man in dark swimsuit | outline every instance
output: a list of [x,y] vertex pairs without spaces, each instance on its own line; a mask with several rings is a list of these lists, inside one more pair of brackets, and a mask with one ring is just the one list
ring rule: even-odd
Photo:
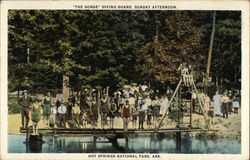
[[21,109],[22,123],[22,127],[24,127],[24,118],[25,120],[25,127],[28,128],[28,126],[30,118],[29,114],[31,109],[32,102],[32,98],[29,96],[27,91],[25,90],[23,94],[25,95],[19,100],[19,104],[23,107]]

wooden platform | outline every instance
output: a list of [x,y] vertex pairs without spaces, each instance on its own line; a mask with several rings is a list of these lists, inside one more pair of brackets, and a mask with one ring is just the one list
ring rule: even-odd
[[[111,135],[130,134],[147,134],[162,133],[181,132],[201,132],[208,131],[207,129],[195,128],[173,128],[161,129],[157,131],[159,132],[155,132],[155,129],[128,129],[128,131],[124,131],[123,129],[103,129],[79,128],[51,128],[47,129],[43,128],[45,129],[39,129],[39,133],[43,134],[70,135],[86,135],[84,136],[91,135]],[[27,133],[27,129],[25,128],[20,128],[20,132],[23,133]],[[28,129],[31,130],[28,132],[32,133],[32,129]]]

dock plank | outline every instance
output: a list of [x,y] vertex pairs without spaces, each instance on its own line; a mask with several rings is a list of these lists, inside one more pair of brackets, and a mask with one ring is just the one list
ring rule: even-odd
[[[125,131],[122,129],[102,129],[98,128],[94,129],[88,128],[48,128],[42,128],[38,130],[39,133],[44,134],[57,134],[68,135],[72,134],[87,135],[109,135],[128,134],[139,134],[162,133],[181,132],[201,132],[208,131],[207,129],[195,128],[171,128],[161,129],[156,132],[155,129],[142,129],[144,130],[138,129],[129,129],[126,131]],[[20,128],[20,132],[23,133],[27,133],[27,129],[25,128]],[[29,132],[32,133],[32,129],[29,129]]]

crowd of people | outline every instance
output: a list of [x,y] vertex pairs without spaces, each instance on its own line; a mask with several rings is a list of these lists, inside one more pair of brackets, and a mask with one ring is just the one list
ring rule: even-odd
[[[97,127],[100,119],[100,127],[105,128],[107,127],[113,129],[115,122],[118,118],[122,118],[124,123],[124,131],[128,130],[129,123],[132,123],[132,128],[144,129],[146,123],[147,127],[156,127],[164,114],[169,112],[173,106],[174,107],[178,108],[179,101],[174,99],[172,102],[172,107],[169,108],[169,100],[173,94],[172,90],[168,91],[166,95],[162,96],[159,95],[157,90],[155,91],[151,90],[146,84],[139,86],[135,84],[129,86],[125,86],[121,89],[110,94],[109,87],[96,89],[97,88],[87,88],[83,89],[74,95],[71,95],[67,101],[63,100],[61,96],[53,97],[49,91],[42,99],[38,97],[32,97],[25,91],[22,98],[19,101],[22,107],[21,113],[22,117],[22,127],[28,127],[29,120],[31,119],[33,123],[33,132],[38,135],[37,125],[41,119],[44,121],[45,127],[61,127],[66,128],[68,127],[83,128],[90,124],[93,128]],[[211,119],[215,116],[220,116],[226,119],[232,113],[237,114],[240,106],[240,95],[239,91],[234,93],[232,91],[226,92],[222,95],[218,94],[218,91],[212,98],[200,91],[198,94],[188,89],[182,97],[181,105],[181,112],[189,112],[191,106],[192,108],[192,113],[205,114]],[[202,108],[198,107],[201,102]]]
[[114,121],[118,118],[122,118],[124,121],[124,130],[128,130],[128,123],[132,121],[133,128],[137,128],[137,122],[139,122],[138,129],[144,129],[144,123],[147,122],[148,127],[154,124],[156,125],[160,118],[167,110],[168,98],[165,96],[160,98],[157,90],[156,93],[145,84],[140,86],[134,84],[130,86],[128,85],[110,94],[109,87],[103,88],[86,88],[81,90],[77,93],[71,95],[67,100],[63,100],[61,96],[53,97],[49,91],[42,99],[36,96],[32,98],[25,90],[23,96],[19,101],[22,107],[21,113],[22,117],[22,127],[28,127],[30,116],[33,123],[34,133],[37,133],[36,127],[38,123],[42,118],[46,127],[74,127],[81,128],[86,127],[88,123],[93,127],[97,127],[98,121],[100,119],[101,128],[109,127],[114,129]]
[[183,83],[181,95],[173,97],[170,105],[169,102],[174,93],[172,89],[168,89],[165,95],[160,95],[158,90],[154,90],[149,87],[145,81],[143,85],[134,83],[130,85],[126,85],[119,89],[111,93],[109,86],[104,88],[98,87],[93,87],[83,88],[76,93],[72,93],[68,99],[64,99],[60,96],[53,97],[50,92],[49,92],[41,98],[37,96],[31,98],[27,91],[24,91],[23,96],[19,101],[19,102],[22,107],[21,111],[22,119],[22,127],[28,127],[30,116],[33,123],[33,133],[38,134],[37,125],[42,118],[46,127],[70,127],[83,128],[90,124],[94,128],[98,127],[99,122],[101,128],[114,128],[115,121],[119,118],[123,118],[123,127],[126,132],[131,122],[133,128],[144,129],[146,123],[147,127],[157,127],[163,115],[168,114],[170,118],[174,109],[177,109],[179,114],[178,119],[183,119],[185,113],[191,114],[194,113],[203,114],[209,118],[209,123],[213,124],[213,116],[220,116],[227,119],[229,114],[233,113],[237,114],[240,106],[240,91],[227,91],[220,95],[217,91],[215,95],[210,97],[200,90],[196,93],[196,88],[194,84],[194,79],[191,65],[181,64],[179,68],[182,82]]

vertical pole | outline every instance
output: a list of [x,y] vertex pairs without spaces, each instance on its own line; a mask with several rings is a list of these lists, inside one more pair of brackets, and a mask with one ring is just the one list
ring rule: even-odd
[[211,59],[212,53],[213,43],[215,31],[215,21],[216,11],[214,11],[213,16],[213,23],[211,35],[210,39],[210,43],[208,57],[207,65],[206,74],[207,75],[206,80],[208,80],[209,74],[210,73]]
[[[128,136],[126,136],[125,139],[125,144],[126,148],[125,146],[126,150],[128,150],[128,145],[129,147],[128,142],[129,144]],[[116,140],[117,140],[117,139],[116,138]]]
[[192,114],[193,100],[191,96],[190,110],[190,126],[188,127],[192,128]]
[[216,91],[220,92],[219,91],[219,80],[218,73],[216,73]]
[[[203,109],[202,104],[199,98],[198,99],[198,100],[200,107],[202,111],[203,116],[207,126],[208,130],[210,130],[210,128],[207,120],[205,116],[204,110]],[[195,90],[196,95],[198,96],[198,92],[196,87],[193,81],[193,85]]]
[[180,121],[181,115],[180,117],[181,111],[181,102],[182,104],[181,99],[181,85],[179,89],[178,104],[179,102],[178,107],[178,119],[177,128],[181,127],[180,126]]
[[220,91],[222,94],[223,90],[223,78],[221,78],[220,81]]
[[181,132],[176,132],[176,150],[178,153],[181,149]]
[[215,30],[215,21],[216,11],[214,11],[213,16],[213,23],[211,35],[210,39],[210,43],[208,55],[207,66],[206,72],[205,85],[205,92],[207,93],[209,81],[210,71],[211,61],[212,53],[213,45]]
[[93,148],[95,151],[96,148],[97,136],[93,136]]
[[30,52],[29,54],[30,51],[28,46],[27,48],[27,63],[31,62],[30,61],[30,56],[29,58]]
[[26,153],[27,153],[31,152],[29,151],[30,139],[30,131],[29,127],[27,127],[26,138]]

